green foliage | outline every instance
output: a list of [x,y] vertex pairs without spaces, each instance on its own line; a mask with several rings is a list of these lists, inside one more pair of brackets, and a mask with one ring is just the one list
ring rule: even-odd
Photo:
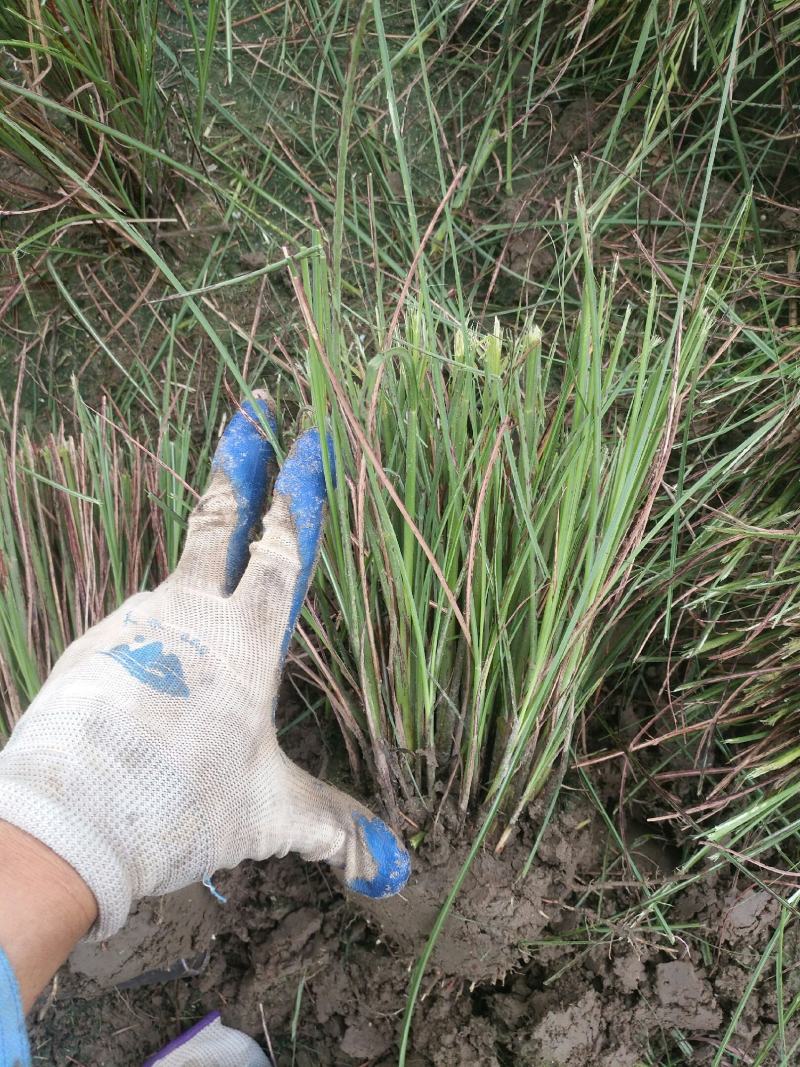
[[[579,762],[584,789],[595,761],[624,765],[625,797],[672,826],[685,858],[671,886],[653,893],[641,879],[632,911],[609,922],[651,921],[668,937],[672,896],[723,862],[759,879],[758,861],[793,870],[797,845],[798,606],[797,309],[790,278],[796,268],[792,177],[800,8],[795,0],[565,4],[354,3],[180,4],[24,0],[0,10],[0,183],[9,211],[2,242],[10,264],[0,284],[0,380],[9,399],[0,410],[0,698],[12,722],[66,642],[125,595],[164,576],[176,559],[193,486],[200,488],[222,412],[266,378],[288,431],[310,421],[332,427],[341,472],[316,584],[289,667],[311,705],[326,695],[357,772],[392,805],[424,804],[434,816],[445,793],[456,798],[477,849],[497,840],[527,800]],[[765,950],[764,965],[782,973],[780,937]],[[638,709],[633,740],[618,722],[621,706]]]
[[[5,4],[0,12],[1,56],[0,105],[6,117],[0,125],[0,148],[42,179],[60,182],[62,177],[38,147],[41,143],[56,151],[60,157],[132,213],[145,211],[160,177],[151,157],[135,143],[158,148],[164,135],[165,109],[155,64],[160,0],[115,3],[60,0],[42,5],[36,0],[26,0],[18,5]],[[125,137],[111,144],[101,126]],[[47,107],[51,100],[63,106],[60,114]]]
[[[146,445],[116,420],[109,405],[90,410],[76,391],[68,430],[62,421],[42,439],[35,441],[14,422],[0,437],[0,701],[7,714],[0,728],[5,734],[37,691],[58,656],[73,639],[132,594],[165,578],[176,565],[187,517],[197,495],[190,483],[196,463],[205,464],[212,441],[193,447],[188,392],[164,416],[153,445]],[[211,426],[216,422],[218,390],[210,391],[207,413]]]
[[318,424],[330,420],[344,476],[337,488],[323,564],[329,593],[317,599],[313,633],[328,669],[312,673],[388,795],[420,796],[434,808],[439,784],[453,786],[463,812],[507,789],[512,780],[516,812],[538,792],[564,758],[576,722],[608,672],[606,636],[620,621],[612,606],[627,581],[647,526],[654,485],[671,446],[682,398],[701,361],[711,324],[701,299],[696,302],[678,359],[653,331],[659,302],[655,293],[633,328],[630,308],[618,321],[614,313],[615,278],[595,279],[586,243],[581,322],[563,349],[542,345],[541,332],[533,325],[514,337],[477,333],[465,323],[443,328],[425,303],[408,312],[403,326],[365,353],[363,342],[336,333],[323,260],[302,265],[310,339],[308,374],[312,407]]

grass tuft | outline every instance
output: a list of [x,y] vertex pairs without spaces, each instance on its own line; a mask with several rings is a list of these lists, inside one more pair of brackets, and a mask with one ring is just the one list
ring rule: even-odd
[[[667,903],[689,883],[726,864],[783,894],[796,865],[798,799],[798,409],[796,105],[800,8],[794,0],[561,5],[364,3],[249,6],[25,0],[0,11],[0,187],[5,195],[0,330],[0,684],[7,731],[66,642],[129,593],[158,581],[176,561],[192,490],[203,482],[221,413],[265,379],[280,404],[287,436],[309,422],[332,427],[341,471],[317,580],[289,666],[311,707],[325,695],[362,783],[421,826],[452,803],[477,848],[502,845],[528,800],[569,773],[596,801],[612,834],[631,806],[672,834],[683,861],[671,885],[654,890],[639,875],[632,910],[609,923],[650,922],[668,939],[678,935]],[[620,777],[619,810],[606,811],[592,777],[600,767]],[[762,975],[783,952],[780,930],[763,955]],[[758,1063],[781,1044],[792,1001]]]

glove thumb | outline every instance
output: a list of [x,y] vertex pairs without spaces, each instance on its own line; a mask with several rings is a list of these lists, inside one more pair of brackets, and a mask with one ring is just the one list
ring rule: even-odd
[[396,834],[380,819],[348,795],[306,773],[287,759],[286,764],[288,791],[286,810],[290,841],[286,851],[297,851],[308,861],[324,860],[343,872],[347,888],[373,898],[382,898],[397,894],[404,886],[410,874],[410,862],[408,853]]

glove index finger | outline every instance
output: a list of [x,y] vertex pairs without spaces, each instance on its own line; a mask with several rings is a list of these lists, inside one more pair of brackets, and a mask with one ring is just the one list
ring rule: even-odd
[[233,592],[247,564],[250,540],[262,516],[275,454],[261,422],[265,419],[273,433],[277,432],[277,423],[271,399],[265,389],[253,392],[254,402],[245,401],[227,424],[212,461],[212,476],[208,487],[190,518],[186,544],[176,573],[191,584],[225,595]]
[[[251,560],[237,590],[237,595],[267,604],[271,622],[280,628],[281,650],[285,653],[311,580],[318,553],[328,499],[323,454],[323,440],[316,429],[310,429],[299,437],[281,468],[275,483],[272,506],[264,519],[262,538],[252,547]],[[335,486],[336,473],[332,439],[327,434],[324,440],[331,477]]]

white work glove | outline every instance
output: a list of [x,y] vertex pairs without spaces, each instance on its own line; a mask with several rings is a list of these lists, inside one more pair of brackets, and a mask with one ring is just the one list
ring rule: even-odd
[[145,1061],[142,1067],[272,1067],[270,1059],[250,1037],[241,1032],[223,1025],[219,1012],[213,1012],[205,1017],[189,1030],[173,1041],[158,1053]]
[[[250,537],[262,514],[274,455],[253,408],[246,403],[227,426],[215,457],[210,485],[190,520],[185,550],[175,573],[154,591],[137,594],[66,649],[0,755],[0,817],[40,839],[75,868],[96,896],[99,916],[89,938],[103,940],[123,926],[134,899],[175,890],[240,862],[298,851],[306,860],[324,860],[343,869],[348,887],[381,898],[401,890],[409,874],[408,854],[387,826],[348,796],[305,773],[285,757],[277,745],[274,713],[285,653],[309,584],[317,555],[327,497],[320,438],[315,430],[301,436],[279,473],[261,537],[250,546]],[[272,420],[266,401],[259,393],[261,416]],[[331,442],[326,445],[333,474]]]

